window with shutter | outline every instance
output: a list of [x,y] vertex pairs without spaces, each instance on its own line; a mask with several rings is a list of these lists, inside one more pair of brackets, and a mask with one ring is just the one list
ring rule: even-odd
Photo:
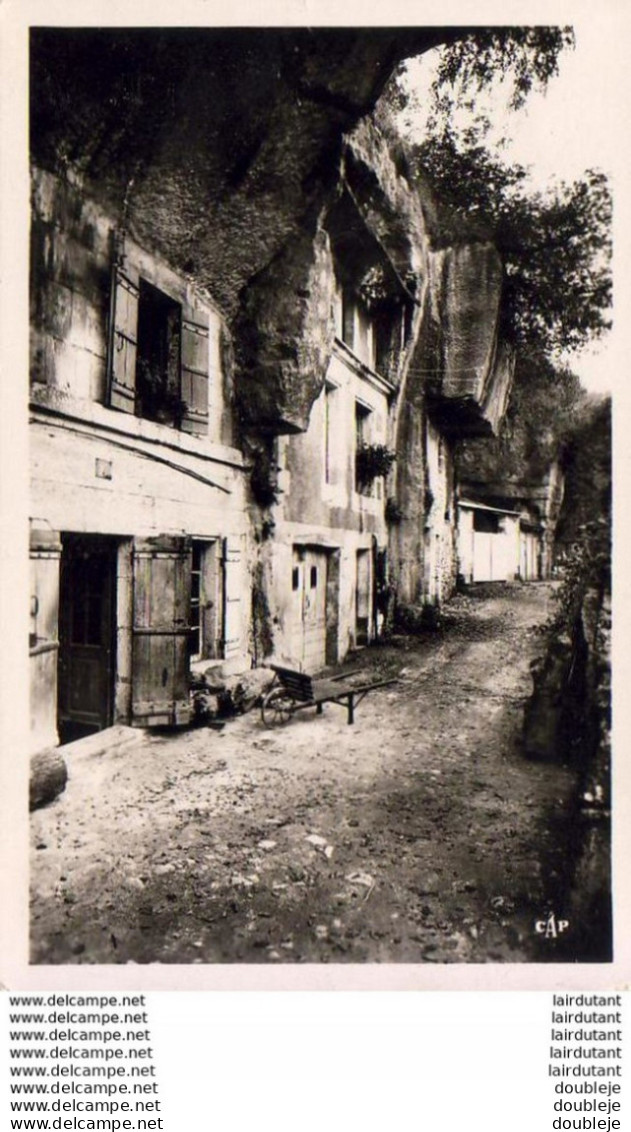
[[370,438],[370,419],[373,411],[360,402],[356,401],[355,406],[355,488],[357,492],[366,495],[373,495],[373,481],[368,484],[363,483],[359,472],[358,461],[359,453],[368,445]]
[[243,561],[241,539],[237,537],[223,539],[224,609],[224,659],[229,659],[243,651],[243,604],[242,597],[244,590]]
[[221,556],[221,544],[219,540],[206,541],[194,539],[192,545],[192,558],[189,626],[189,652],[191,660],[204,659],[217,659],[223,657],[222,622],[223,614]]
[[181,345],[181,305],[142,278],[139,285],[136,363],[136,414],[141,417],[179,427],[183,416],[183,406],[180,385]]
[[182,327],[181,384],[181,396],[183,404],[182,430],[197,434],[206,434],[208,430],[209,373],[209,332],[208,321],[202,314],[189,308],[185,308]]
[[110,407],[198,435],[207,435],[209,420],[209,318],[201,311],[182,304],[149,281],[128,265],[129,256],[125,256],[124,271],[119,259],[113,268],[108,359],[108,403]]
[[110,328],[108,362],[108,402],[111,407],[131,414],[135,413],[137,338],[139,293],[138,276],[128,270],[124,271],[117,263],[113,268],[110,310]]

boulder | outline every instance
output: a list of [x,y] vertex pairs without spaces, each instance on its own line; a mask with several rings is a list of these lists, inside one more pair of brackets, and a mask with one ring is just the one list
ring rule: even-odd
[[58,748],[54,748],[37,753],[31,758],[30,771],[29,800],[30,811],[43,807],[51,802],[64,791],[68,777],[66,764]]

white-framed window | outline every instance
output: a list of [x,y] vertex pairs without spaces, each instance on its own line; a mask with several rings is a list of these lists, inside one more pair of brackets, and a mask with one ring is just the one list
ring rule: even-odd
[[224,588],[227,555],[219,539],[206,540],[193,538],[191,546],[190,573],[190,590],[188,624],[188,650],[190,660],[215,659],[223,656],[225,628],[225,603]]
[[371,310],[361,300],[350,285],[337,282],[335,303],[335,321],[336,335],[355,355],[362,362],[375,372],[389,379],[396,369],[402,352],[408,341],[411,327],[410,320],[411,304],[402,302],[381,305]]
[[362,483],[358,468],[358,457],[361,450],[371,442],[371,426],[373,410],[361,401],[355,400],[355,490],[360,494],[369,496],[373,494],[373,483],[367,484]]
[[357,358],[370,368],[374,368],[374,341],[372,319],[367,309],[354,293],[351,287],[345,285],[338,291],[338,302],[340,306],[340,313],[338,317],[338,335],[341,339],[353,352]]
[[336,478],[335,473],[336,468],[335,455],[335,417],[338,392],[337,386],[327,381],[324,388],[323,413],[324,453],[324,475],[325,483],[329,485],[335,483]]

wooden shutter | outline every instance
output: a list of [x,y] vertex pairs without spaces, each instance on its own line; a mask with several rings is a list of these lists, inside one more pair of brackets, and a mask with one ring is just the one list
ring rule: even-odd
[[241,539],[234,536],[223,540],[224,608],[224,659],[229,659],[244,651],[243,640],[243,613],[244,603],[243,599],[245,582]]
[[110,324],[108,348],[108,403],[110,407],[133,414],[135,410],[135,384],[139,290],[137,276],[132,277],[133,273],[128,270],[124,271],[119,265],[115,265],[112,274],[112,288],[110,306]]
[[181,429],[186,432],[206,435],[208,430],[209,370],[209,332],[208,319],[200,312],[187,307],[183,309],[182,328],[181,367],[181,397],[186,406],[183,415]]
[[345,344],[352,348],[355,346],[355,309],[356,305],[354,297],[349,287],[344,287],[342,294],[342,338]]
[[188,624],[191,582],[191,539],[182,537],[160,536],[146,540],[136,539],[134,543],[133,565],[132,696],[132,724],[139,726],[187,724],[190,717],[189,692]]

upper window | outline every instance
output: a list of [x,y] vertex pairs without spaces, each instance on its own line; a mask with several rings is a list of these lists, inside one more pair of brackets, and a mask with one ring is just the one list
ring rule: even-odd
[[224,567],[219,555],[220,546],[217,540],[194,540],[192,540],[188,634],[188,651],[191,660],[219,658],[223,655],[223,630],[222,619]]
[[402,353],[409,339],[408,312],[411,308],[409,304],[399,305],[392,304],[379,306],[373,313],[374,369],[386,378],[390,378],[396,373]]
[[139,287],[136,361],[135,374],[135,411],[138,416],[179,427],[185,406],[181,394],[180,372],[181,358],[181,306],[142,278]]
[[343,285],[338,292],[338,314],[336,320],[337,332],[342,341],[351,349],[359,359],[372,368],[374,364],[374,356],[372,326],[370,315],[353,291],[349,285]]
[[371,409],[356,400],[355,405],[355,489],[363,495],[373,495],[372,481],[369,485],[362,479],[360,464],[360,453],[368,444],[370,440],[370,421],[372,414]]
[[382,303],[369,309],[348,284],[338,285],[335,320],[337,335],[364,364],[389,379],[395,372],[410,335],[410,327],[408,315],[411,305],[398,302]]
[[334,415],[334,409],[336,402],[336,387],[327,382],[324,391],[324,453],[325,483],[330,484],[334,483],[335,477]]
[[129,268],[115,265],[111,301],[108,364],[108,402],[111,407],[193,433],[208,434],[208,417],[209,330],[207,318],[200,312],[180,303]]

